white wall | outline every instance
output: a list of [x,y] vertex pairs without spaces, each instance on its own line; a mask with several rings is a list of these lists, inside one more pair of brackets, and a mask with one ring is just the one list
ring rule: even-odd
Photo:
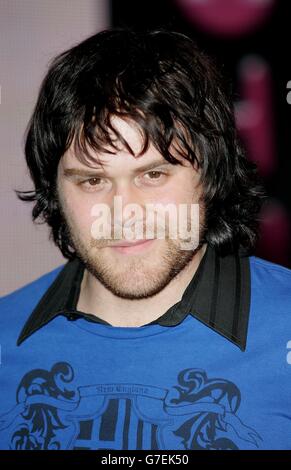
[[1,93],[0,116],[0,224],[1,228],[0,239],[1,252],[0,295],[8,293],[24,285],[57,266],[66,262],[60,252],[48,238],[48,227],[33,224],[31,218],[31,210],[33,203],[25,203],[18,200],[13,189],[29,190],[33,188],[24,161],[24,133],[35,103],[42,78],[46,72],[49,60],[60,52],[96,32],[109,26],[109,0],[0,0],[0,79]]

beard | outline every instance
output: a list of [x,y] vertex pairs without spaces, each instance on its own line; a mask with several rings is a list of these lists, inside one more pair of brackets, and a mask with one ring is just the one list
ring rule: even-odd
[[66,214],[66,210],[60,206],[60,211],[63,221],[63,227],[70,245],[89,273],[114,295],[123,299],[132,300],[151,298],[160,292],[190,264],[205,242],[206,227],[201,223],[199,227],[199,243],[192,249],[181,249],[179,240],[175,240],[168,237],[164,239],[155,239],[151,247],[140,253],[127,255],[120,255],[110,248],[111,240],[97,240],[93,239],[86,241],[77,225],[73,223],[73,218]]

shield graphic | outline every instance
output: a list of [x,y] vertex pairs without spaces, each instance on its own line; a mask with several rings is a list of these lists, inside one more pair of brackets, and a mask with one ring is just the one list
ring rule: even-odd
[[83,449],[95,450],[99,449],[114,450],[157,449],[163,448],[163,428],[172,420],[164,409],[163,405],[167,390],[159,388],[135,384],[107,384],[79,388],[80,396],[79,407],[66,416],[66,421],[70,421],[74,427],[74,433],[69,448],[78,450]]

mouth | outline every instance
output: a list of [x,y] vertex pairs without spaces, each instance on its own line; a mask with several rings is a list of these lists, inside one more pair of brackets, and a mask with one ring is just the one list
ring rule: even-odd
[[130,254],[140,252],[147,249],[148,247],[152,245],[155,240],[156,239],[145,239],[147,240],[142,239],[134,242],[126,241],[120,242],[110,246],[109,247],[115,251],[120,252],[118,253]]

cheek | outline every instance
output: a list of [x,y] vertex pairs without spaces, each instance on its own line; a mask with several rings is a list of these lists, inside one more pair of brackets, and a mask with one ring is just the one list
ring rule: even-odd
[[90,231],[92,223],[94,218],[91,214],[92,204],[89,203],[71,195],[65,202],[65,209],[66,215],[68,219],[69,225],[79,232],[81,232],[86,235],[90,236]]
[[177,205],[179,204],[195,202],[195,190],[194,186],[193,181],[189,182],[185,177],[184,181],[182,178],[178,185],[177,182],[174,184],[169,186],[166,191],[160,193],[154,197],[152,203],[160,203],[164,205],[171,203]]

